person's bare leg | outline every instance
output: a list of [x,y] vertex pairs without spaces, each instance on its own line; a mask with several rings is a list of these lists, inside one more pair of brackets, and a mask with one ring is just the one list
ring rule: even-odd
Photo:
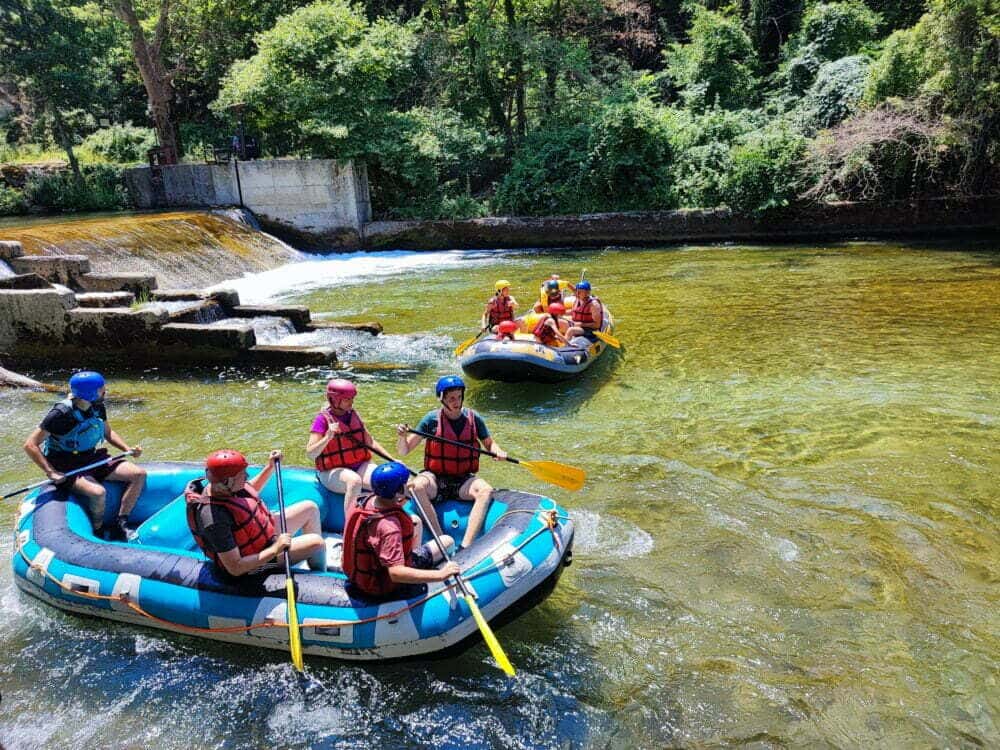
[[78,477],[71,491],[86,498],[88,502],[87,510],[95,533],[99,531],[103,525],[106,500],[106,490],[103,485],[87,477]]
[[473,504],[466,530],[462,543],[462,548],[471,546],[481,531],[492,497],[493,488],[484,480],[474,476],[460,488],[459,499],[466,500],[472,500]]
[[437,494],[437,487],[436,482],[432,475],[426,472],[418,475],[413,482],[413,493],[419,503],[434,531],[439,535],[444,533],[437,516],[432,500]]
[[135,464],[122,461],[107,476],[107,480],[125,482],[127,485],[122,495],[118,517],[127,518],[135,506],[145,485],[147,475],[145,469]]
[[[301,530],[301,535],[293,539],[290,551],[290,559],[293,564],[307,558],[309,567],[313,570],[326,570],[326,544],[323,538],[319,509],[313,501],[299,501],[286,508],[286,517],[288,533],[294,535]],[[275,524],[279,523],[276,517]]]

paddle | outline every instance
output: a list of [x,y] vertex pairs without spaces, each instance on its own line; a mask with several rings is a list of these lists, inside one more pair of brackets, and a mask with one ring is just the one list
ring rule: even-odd
[[[479,609],[466,583],[461,575],[456,575],[455,579],[463,597],[487,645],[497,664],[507,675],[512,677],[516,675],[514,668],[502,648],[484,616]],[[411,489],[409,494],[424,523],[430,530],[438,547],[442,552],[447,562],[451,562],[451,558],[433,526],[429,521],[421,504]],[[411,475],[415,475],[413,471],[408,469]]]
[[[131,450],[114,457],[109,457],[64,474],[65,478],[72,477],[103,465],[121,460],[128,456],[133,455]],[[4,495],[0,499],[6,499],[29,491],[36,488],[52,483],[52,480],[47,479],[40,482],[35,483]]]
[[[287,616],[291,657],[293,664],[299,672],[304,672],[304,665],[292,574],[291,569],[289,552],[287,548],[283,552],[285,566],[286,582]],[[287,529],[280,459],[275,459],[275,468],[279,509],[280,531],[283,534],[287,533]]]
[[[582,469],[553,461],[527,461],[506,457],[506,461],[526,468],[538,479],[572,491],[577,491],[582,488],[586,478],[586,474]],[[451,440],[407,427],[407,431],[420,436],[477,452],[495,458],[496,454],[486,450],[463,443]]]
[[597,338],[616,349],[621,349],[621,342],[614,336],[600,331],[594,330],[592,332]]
[[460,345],[456,347],[453,353],[456,357],[460,355],[480,338],[489,328],[484,327],[474,336],[461,343]]

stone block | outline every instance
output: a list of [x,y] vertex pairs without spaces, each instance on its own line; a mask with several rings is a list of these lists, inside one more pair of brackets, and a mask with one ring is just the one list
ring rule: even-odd
[[336,364],[338,360],[335,349],[329,346],[294,346],[258,345],[241,355],[241,359],[248,364],[279,367],[292,366],[327,365]]
[[19,274],[34,273],[51,282],[74,288],[79,288],[78,278],[90,272],[90,261],[88,257],[83,255],[32,255],[13,258],[9,262],[12,269]]
[[164,302],[193,301],[205,300],[208,297],[208,293],[202,290],[186,289],[158,289],[150,293],[150,297],[151,301]]
[[92,346],[118,347],[134,343],[147,343],[156,338],[160,330],[170,320],[168,314],[164,311],[148,309],[114,308],[77,308],[70,311],[65,334],[66,343],[85,344]]
[[8,277],[0,278],[0,289],[51,289],[52,285],[40,276],[34,273],[28,273]]
[[237,318],[247,318],[268,316],[288,318],[297,332],[305,331],[309,325],[311,316],[308,307],[297,305],[286,306],[276,305],[237,305],[230,310],[230,316]]
[[256,345],[256,337],[253,327],[248,323],[233,323],[208,325],[187,323],[169,323],[161,328],[158,335],[159,341],[166,346],[179,345],[195,348],[219,349],[229,351],[245,351]]
[[351,330],[367,332],[374,336],[380,335],[383,331],[383,327],[381,323],[376,321],[357,323],[340,322],[330,321],[312,321],[305,329],[306,332],[313,332],[319,330]]
[[141,273],[87,273],[79,277],[79,287],[88,292],[114,292],[123,291],[130,292],[138,298],[149,298],[152,291],[157,285],[155,276]]
[[211,292],[208,298],[219,303],[227,312],[240,305],[240,300],[238,292],[232,289],[219,289]]
[[67,326],[68,314],[77,304],[72,292],[65,290],[50,289],[24,290],[0,290],[0,347],[6,348],[17,342],[61,342]]
[[77,302],[80,307],[87,308],[126,308],[135,303],[135,296],[129,292],[92,292],[88,293],[81,293],[76,295]]
[[0,240],[0,260],[8,261],[14,258],[23,256],[23,250],[22,245],[19,241]]

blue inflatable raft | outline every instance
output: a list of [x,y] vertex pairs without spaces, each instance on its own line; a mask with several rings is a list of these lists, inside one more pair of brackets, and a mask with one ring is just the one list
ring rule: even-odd
[[[189,481],[204,474],[199,463],[144,464],[148,472],[147,485],[131,517],[138,525],[136,537],[128,543],[103,541],[95,537],[83,505],[74,495],[48,487],[30,494],[21,506],[13,554],[13,568],[18,586],[28,594],[64,610],[250,646],[288,650],[284,573],[256,577],[237,585],[221,579],[196,545],[187,527],[183,490]],[[304,566],[294,571],[303,649],[306,654],[358,660],[386,660],[456,652],[480,640],[477,626],[452,581],[430,584],[411,598],[376,602],[353,597],[345,590],[345,575],[332,564],[326,573],[308,571]],[[503,624],[542,600],[553,588],[563,568],[571,562],[574,528],[565,511],[549,498],[510,490],[497,490],[481,537],[454,557],[478,597],[479,609],[495,624]],[[330,558],[337,558],[343,521],[343,497],[323,489],[312,470],[286,467],[282,474],[286,503],[309,498],[319,503]],[[471,504],[446,500],[436,506],[443,528],[457,539],[463,534]],[[122,484],[109,482],[107,512],[109,520],[117,513]],[[276,483],[273,477],[262,495],[272,508],[277,506]]]
[[[590,367],[604,352],[609,346],[602,341],[579,337],[573,338],[568,346],[551,347],[540,344],[531,333],[519,332],[514,340],[497,341],[492,335],[470,347],[460,361],[463,371],[473,378],[513,382],[531,381],[549,383],[562,381],[575,377]],[[613,318],[605,307],[604,322],[601,330],[609,334],[613,333]],[[525,318],[525,327],[532,330],[538,317],[530,315]]]

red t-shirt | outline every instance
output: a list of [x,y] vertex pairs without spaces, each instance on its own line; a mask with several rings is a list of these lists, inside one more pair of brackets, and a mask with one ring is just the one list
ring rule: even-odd
[[404,558],[401,523],[396,515],[390,515],[368,525],[369,533],[367,542],[381,563],[386,569],[399,565],[409,565],[411,561]]

